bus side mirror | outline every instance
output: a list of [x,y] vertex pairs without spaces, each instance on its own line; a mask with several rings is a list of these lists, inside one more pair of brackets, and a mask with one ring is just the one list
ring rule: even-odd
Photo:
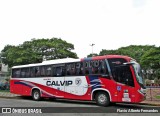
[[109,75],[105,74],[100,75],[103,77],[109,77]]
[[109,79],[111,79],[109,75],[107,74],[102,74],[101,77]]

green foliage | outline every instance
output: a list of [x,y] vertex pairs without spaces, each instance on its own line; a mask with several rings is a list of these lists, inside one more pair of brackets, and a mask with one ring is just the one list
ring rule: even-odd
[[158,83],[160,87],[160,79],[158,79]]
[[143,67],[147,70],[152,69],[153,71],[153,73],[154,77],[159,79],[160,77],[160,47],[156,47],[154,48],[153,48],[145,52],[145,53],[141,58],[140,62]]
[[158,98],[156,99],[160,99],[160,95],[158,95],[154,97]]
[[99,56],[97,55],[99,54],[94,53],[92,54],[87,55],[87,57]]
[[11,67],[15,65],[21,65],[33,63],[38,63],[42,62],[45,57],[46,60],[57,59],[65,58],[69,57],[73,58],[77,58],[77,54],[71,51],[72,50],[74,50],[74,45],[65,41],[61,39],[56,38],[52,38],[50,39],[33,39],[30,41],[25,41],[23,44],[16,46],[9,45],[5,46],[1,53],[1,56],[4,57],[2,60],[4,64],[8,64],[10,68]]
[[159,85],[159,81],[158,78],[155,78],[154,80],[154,84],[157,85]]
[[116,50],[108,50],[102,49],[99,54],[100,55],[105,55],[114,54],[121,55],[125,55],[129,56],[133,58],[138,62],[140,62],[141,57],[145,54],[145,52],[153,48],[155,48],[155,46],[151,46],[145,45],[147,46],[137,45],[139,46],[133,45],[129,45],[131,46],[123,47],[122,47]]
[[108,50],[102,49],[99,54],[100,56],[107,55],[113,55],[118,54],[117,50]]
[[153,69],[160,69],[160,47],[156,47],[158,48],[153,48],[148,51],[146,51],[144,55],[142,57],[140,61],[143,66],[145,67],[149,67]]
[[[126,55],[133,58],[134,59],[141,64],[142,67],[145,72],[148,72],[146,71],[151,69],[153,70],[153,74],[149,74],[148,75],[151,79],[152,75],[154,79],[155,77],[160,78],[160,47],[151,46],[147,45],[141,46],[143,45],[137,45],[139,46],[133,45],[129,45],[131,46],[123,47],[122,47],[116,50],[108,50],[102,49],[99,54],[100,55],[106,55],[113,54],[122,55]],[[145,75],[146,77],[147,75],[147,74]]]

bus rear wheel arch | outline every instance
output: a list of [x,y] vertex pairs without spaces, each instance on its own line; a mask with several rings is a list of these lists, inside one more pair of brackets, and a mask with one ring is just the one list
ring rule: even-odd
[[105,107],[110,105],[110,98],[108,92],[104,91],[95,91],[93,94],[93,99],[96,101],[97,105],[102,106],[104,106]]
[[41,94],[39,89],[33,89],[32,92],[32,96],[33,100],[38,101],[41,99]]

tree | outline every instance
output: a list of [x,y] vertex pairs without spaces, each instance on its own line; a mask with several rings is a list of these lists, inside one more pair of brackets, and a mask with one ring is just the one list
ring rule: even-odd
[[102,49],[99,54],[100,55],[105,55],[114,54],[121,55],[125,55],[129,56],[133,58],[138,62],[140,62],[140,60],[143,55],[144,53],[145,55],[145,52],[153,48],[155,48],[155,46],[151,46],[145,45],[146,46],[138,45],[129,45],[131,46],[123,47],[122,47],[116,50],[108,50]]
[[[131,46],[123,47],[122,47],[116,50],[108,50],[102,49],[99,54],[100,55],[106,55],[113,54],[122,55],[126,55],[131,57],[141,64],[142,66],[143,71],[146,72],[150,72],[152,69],[153,71],[153,73],[152,74],[148,73],[145,73],[144,76],[150,78],[155,77],[160,78],[160,69],[158,69],[156,68],[160,67],[159,65],[160,61],[159,63],[160,56],[158,55],[160,55],[159,50],[157,50],[158,48],[153,45],[143,45],[145,46],[139,45],[129,45]],[[157,70],[153,70],[155,67],[156,69]],[[150,53],[153,52],[155,53]]]
[[118,53],[121,55],[125,55],[129,56],[133,58],[138,62],[140,62],[141,57],[145,54],[145,52],[153,48],[155,48],[155,46],[151,46],[147,45],[144,46],[140,45],[129,45],[131,46],[123,47],[122,47],[118,49]]
[[102,49],[99,54],[99,55],[103,56],[101,55],[113,55],[118,54],[117,50],[108,50]]
[[99,56],[98,55],[97,53],[95,53],[87,55],[87,57]]
[[25,41],[23,44],[16,46],[9,45],[5,46],[1,53],[1,56],[5,58],[1,60],[3,61],[2,62],[9,65],[9,67],[11,67],[15,65],[21,65],[33,63],[39,63],[43,61],[43,59],[50,60],[54,59],[58,59],[70,57],[73,58],[77,58],[77,54],[71,51],[74,50],[74,45],[65,41],[61,39],[56,38],[46,39],[42,38],[44,39],[33,39],[30,41]]
[[160,47],[156,47],[154,48],[153,48],[146,52],[141,58],[140,62],[143,67],[147,70],[151,70],[152,68],[154,76],[155,77],[160,78]]
[[154,79],[154,83],[157,87],[159,85],[159,81],[158,78],[156,78]]
[[153,48],[148,51],[143,55],[141,59],[141,63],[144,67],[148,67],[148,66],[153,69],[159,69],[160,67],[160,47],[156,47],[158,48]]

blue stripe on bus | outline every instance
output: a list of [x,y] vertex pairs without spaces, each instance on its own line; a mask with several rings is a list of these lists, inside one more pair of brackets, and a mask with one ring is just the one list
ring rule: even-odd
[[90,58],[84,58],[84,61],[91,61],[92,59],[92,57],[88,57]]
[[27,87],[31,88],[33,87],[27,84],[22,82],[14,82],[14,84],[20,84],[25,86],[29,86]]
[[[97,80],[99,80],[99,77],[95,75],[90,75],[92,76],[89,76],[90,83],[92,91],[97,88],[101,88],[101,83]],[[94,82],[94,80],[95,80],[95,81]]]

